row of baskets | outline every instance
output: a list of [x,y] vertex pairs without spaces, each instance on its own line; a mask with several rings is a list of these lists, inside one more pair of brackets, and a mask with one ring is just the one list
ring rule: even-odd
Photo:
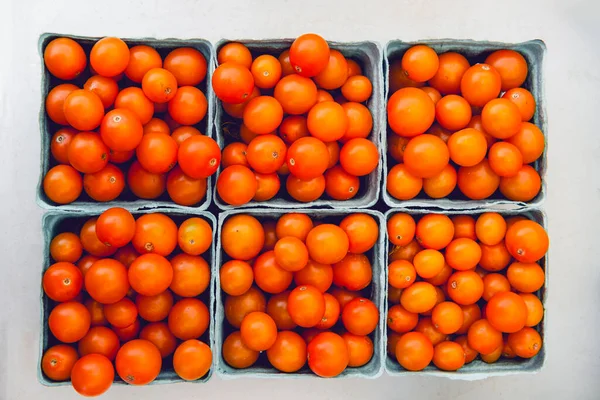
[[[278,377],[313,376],[307,366],[294,374],[283,374],[269,365],[264,354],[252,367],[240,370],[228,366],[222,355],[222,342],[231,329],[225,321],[224,296],[220,288],[219,271],[224,255],[221,244],[220,233],[224,222],[235,214],[249,214],[261,221],[277,219],[288,212],[286,210],[260,209],[231,210],[222,212],[216,218],[212,213],[203,211],[188,212],[163,208],[154,210],[142,210],[134,212],[134,216],[155,212],[165,213],[178,222],[193,216],[205,219],[213,229],[213,243],[206,256],[211,268],[211,282],[208,290],[203,293],[201,298],[209,307],[211,314],[210,327],[201,339],[210,345],[213,352],[213,364],[209,374],[198,382],[203,382],[209,379],[215,371],[221,378],[252,377]],[[346,369],[340,376],[349,377],[376,378],[385,370],[390,375],[412,374],[402,369],[393,357],[387,354],[386,348],[387,340],[386,318],[388,306],[387,298],[388,279],[387,272],[389,245],[386,226],[386,221],[397,212],[407,212],[416,217],[436,211],[426,210],[391,210],[384,214],[378,211],[366,210],[321,210],[299,209],[294,212],[305,213],[315,221],[338,222],[345,216],[354,212],[364,212],[375,218],[380,228],[379,238],[373,249],[367,253],[373,268],[373,276],[370,296],[380,312],[379,324],[375,332],[371,335],[374,345],[374,353],[372,359],[362,367]],[[543,348],[535,358],[501,360],[494,364],[487,364],[480,360],[475,361],[456,372],[444,372],[430,366],[419,374],[443,376],[460,379],[475,379],[489,376],[538,371],[543,366],[547,351]],[[88,218],[99,215],[98,211],[88,211],[76,214],[53,211],[46,214],[43,219],[42,226],[44,234],[44,266],[51,265],[49,248],[52,238],[59,233],[68,231],[76,232]],[[57,342],[48,329],[47,322],[53,303],[42,291],[41,300],[41,320],[40,355]],[[499,212],[505,217],[517,215],[522,215],[539,223],[546,229],[547,219],[543,212],[538,210],[508,210]],[[173,371],[163,370],[154,383],[169,383],[182,381]],[[39,368],[38,376],[41,383],[50,386],[68,384],[68,382],[54,382],[47,378]],[[448,215],[458,215],[462,214],[474,216],[481,214],[484,210],[458,211],[444,211]],[[547,282],[537,294],[544,305],[546,301]],[[548,272],[547,256],[539,261],[547,276]],[[544,339],[545,318],[537,328]]]
[[[386,101],[389,93],[388,80],[390,60],[398,59],[413,43],[396,40],[387,43],[384,49],[379,43],[367,41],[350,43],[331,42],[331,47],[339,50],[346,56],[356,60],[363,66],[363,73],[373,84],[373,94],[366,104],[373,117],[373,129],[369,138],[380,150],[380,162],[378,168],[361,179],[361,188],[354,198],[344,202],[325,198],[306,203],[300,203],[282,195],[266,202],[251,202],[241,207],[290,208],[301,207],[340,208],[368,208],[374,206],[381,198],[387,207],[434,207],[444,209],[459,209],[492,208],[500,205],[512,208],[537,207],[544,201],[545,188],[532,200],[526,203],[510,201],[496,195],[484,200],[470,200],[459,193],[453,193],[447,198],[436,200],[420,195],[410,201],[400,201],[389,195],[385,189],[388,168],[387,142]],[[125,193],[111,203],[97,203],[83,197],[70,204],[58,206],[45,196],[42,185],[43,177],[53,165],[50,152],[50,140],[57,126],[46,116],[43,100],[40,114],[41,146],[40,178],[37,191],[37,202],[43,208],[70,211],[99,210],[112,206],[119,206],[134,210],[150,207],[168,207],[181,210],[207,210],[212,203],[222,210],[233,209],[218,197],[215,190],[216,177],[209,177],[207,195],[201,203],[193,207],[179,206],[170,201],[166,195],[155,200],[141,200]],[[537,102],[537,107],[533,121],[543,132],[547,132],[542,68],[546,45],[541,41],[535,40],[517,44],[512,44],[478,41],[445,39],[418,41],[429,45],[438,52],[455,51],[465,55],[471,62],[482,61],[491,51],[507,48],[516,50],[524,56],[530,68],[524,87],[531,91]],[[198,126],[203,133],[216,139],[221,148],[229,142],[223,126],[228,120],[209,83],[216,64],[216,51],[230,40],[221,40],[214,45],[202,39],[179,40],[175,39],[124,39],[129,46],[145,44],[165,53],[177,47],[192,47],[200,51],[208,61],[208,76],[199,87],[206,94],[208,101],[208,114]],[[253,53],[277,55],[291,44],[291,40],[241,40]],[[42,100],[46,97],[50,88],[59,82],[44,68],[42,78]],[[534,166],[543,180],[546,168],[546,151]],[[40,38],[39,46],[40,55],[48,43],[59,35],[45,34]],[[85,47],[91,47],[98,38],[79,37],[71,36]]]

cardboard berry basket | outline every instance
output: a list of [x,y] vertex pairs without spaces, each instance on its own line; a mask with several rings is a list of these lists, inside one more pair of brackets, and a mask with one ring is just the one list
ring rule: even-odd
[[[379,198],[380,184],[382,169],[381,154],[383,150],[380,142],[381,132],[385,126],[385,115],[384,84],[382,70],[382,49],[379,43],[367,41],[362,42],[328,42],[331,48],[340,51],[343,55],[356,61],[360,64],[363,74],[371,81],[373,89],[372,94],[366,105],[373,116],[373,128],[368,138],[380,149],[380,160],[377,168],[368,175],[360,178],[360,187],[357,195],[352,199],[344,201],[334,200],[328,197],[325,193],[317,200],[305,203],[299,202],[287,194],[285,188],[285,178],[281,178],[281,188],[279,192],[273,199],[263,202],[252,201],[240,207],[294,208],[298,207],[365,208],[373,206]],[[215,44],[216,53],[224,45],[230,42],[236,42],[241,43],[248,47],[254,57],[264,54],[269,54],[277,57],[285,50],[290,48],[294,39],[267,39],[263,40],[245,39],[222,39]],[[236,137],[241,121],[234,119],[224,112],[221,101],[216,98],[215,113],[215,122],[216,140],[222,149],[230,143],[241,140]],[[226,210],[235,208],[220,200],[215,187],[214,200],[219,208]],[[272,95],[272,90],[262,90],[262,94]],[[218,169],[217,175],[221,173],[222,168]]]
[[[537,355],[529,359],[525,359],[517,357],[512,359],[500,358],[496,363],[488,364],[478,358],[454,372],[448,372],[439,369],[432,363],[422,371],[416,372],[407,371],[401,367],[395,358],[386,352],[384,364],[386,373],[395,376],[407,376],[416,375],[437,376],[460,380],[477,380],[495,376],[503,376],[507,375],[539,372],[545,365],[547,353],[547,343],[545,333],[547,318],[547,312],[546,307],[548,295],[548,253],[542,259],[537,262],[543,269],[545,273],[545,283],[539,291],[534,292],[540,299],[544,308],[544,315],[542,320],[535,328],[542,338],[542,347]],[[435,209],[428,210],[424,209],[419,210],[409,209],[395,209],[389,211],[385,214],[386,222],[393,215],[400,212],[405,212],[417,218],[431,213],[444,214],[450,217],[458,215],[469,215],[475,218],[482,213],[492,211],[497,212],[505,218],[518,215],[526,217],[539,223],[547,232],[547,217],[542,210],[494,210],[490,209],[476,210],[458,210],[442,211]],[[387,229],[386,231],[385,272],[387,285],[388,277],[389,251],[392,245],[387,238]],[[388,327],[384,331],[385,345],[387,346]],[[385,312],[387,319],[388,303],[386,290]]]
[[[117,206],[132,210],[136,210],[148,207],[168,207],[181,210],[206,210],[210,204],[212,197],[212,177],[207,178],[207,193],[200,203],[193,206],[182,206],[175,203],[171,200],[166,191],[159,198],[150,200],[138,198],[126,187],[118,198],[109,202],[98,202],[92,199],[83,191],[78,199],[70,204],[59,205],[50,200],[43,191],[43,180],[48,170],[57,165],[51,154],[50,147],[52,136],[61,126],[51,121],[45,110],[45,100],[50,90],[55,86],[62,83],[72,83],[79,87],[83,87],[90,74],[89,54],[92,47],[101,37],[88,37],[51,33],[45,33],[40,36],[38,43],[38,51],[41,62],[41,102],[39,118],[40,135],[40,175],[37,188],[36,199],[39,206],[45,209],[58,209],[68,211],[100,211],[110,207]],[[195,127],[206,136],[213,137],[213,123],[215,103],[214,96],[210,83],[214,66],[214,49],[209,41],[201,39],[184,39],[122,38],[130,48],[137,45],[147,45],[156,49],[164,60],[168,53],[176,48],[191,47],[201,52],[207,61],[207,74],[204,80],[197,86],[206,96],[208,103],[208,109],[205,118]],[[78,42],[84,48],[88,61],[85,72],[79,77],[71,81],[63,81],[51,75],[45,67],[43,57],[44,51],[49,42],[60,37],[68,37]],[[120,82],[120,90],[122,82],[126,82],[127,86],[141,87],[139,83],[133,83],[124,76]],[[117,164],[127,178],[127,171],[131,163],[129,161],[123,164]]]
[[[70,385],[70,381],[57,382],[48,378],[41,369],[41,360],[45,351],[52,346],[59,343],[49,330],[48,323],[48,318],[52,309],[57,303],[47,297],[41,285],[43,275],[47,268],[54,263],[50,256],[49,248],[52,239],[58,234],[64,232],[73,232],[77,234],[84,223],[90,218],[99,216],[100,212],[94,211],[83,211],[79,214],[51,211],[43,215],[42,222],[42,227],[44,243],[43,266],[40,278],[41,327],[40,331],[39,356],[37,371],[38,381],[45,386],[59,386]],[[202,218],[210,224],[213,230],[213,241],[210,249],[201,256],[209,263],[211,271],[211,278],[209,286],[198,298],[204,302],[211,313],[209,329],[198,339],[208,344],[212,350],[213,356],[211,368],[205,376],[195,382],[205,383],[210,379],[214,370],[216,354],[214,335],[214,299],[215,277],[219,273],[214,264],[216,230],[217,222],[215,217],[209,212],[200,211],[193,213],[187,213],[177,210],[162,208],[132,212],[135,218],[143,214],[147,214],[156,212],[165,214],[172,218],[178,225],[187,218],[196,217]],[[172,369],[172,355],[163,359],[162,370],[158,376],[151,384],[159,384],[185,382]],[[114,384],[125,385],[116,372]],[[142,327],[147,323],[140,319]],[[77,348],[77,342],[70,345]],[[174,295],[175,301],[180,298]],[[174,253],[181,252],[177,248]]]
[[394,134],[387,124],[387,115],[384,116],[386,128],[381,137],[383,158],[383,199],[389,207],[438,207],[444,209],[469,209],[494,207],[500,205],[510,209],[537,207],[542,204],[546,196],[545,179],[547,164],[547,138],[548,132],[544,86],[544,77],[543,64],[546,51],[545,43],[540,40],[532,40],[516,44],[484,41],[445,39],[423,40],[412,42],[404,42],[396,39],[388,42],[385,48],[384,64],[385,82],[385,102],[392,94],[389,89],[389,74],[390,66],[393,61],[401,59],[405,51],[417,44],[424,44],[430,46],[439,54],[452,51],[464,55],[472,66],[476,63],[483,63],[488,55],[494,51],[502,49],[511,49],[517,51],[526,59],[529,69],[527,78],[522,86],[531,92],[536,101],[536,108],[534,116],[531,122],[541,130],[546,138],[546,144],[543,155],[532,165],[540,175],[542,182],[541,190],[535,198],[527,202],[512,201],[507,199],[498,191],[488,198],[481,200],[472,200],[463,195],[457,188],[447,197],[442,199],[431,199],[423,191],[416,197],[410,200],[402,201],[391,196],[386,189],[387,175],[392,166],[397,163],[387,154],[387,133]]
[[[380,312],[378,325],[375,331],[369,335],[373,341],[374,347],[374,354],[370,361],[364,366],[355,368],[347,367],[337,378],[357,377],[364,378],[375,378],[383,374],[383,365],[385,354],[385,340],[383,335],[385,330],[384,299],[386,289],[384,272],[385,235],[386,225],[383,213],[371,210],[321,210],[299,209],[292,212],[306,214],[316,221],[322,221],[326,223],[339,223],[345,216],[355,213],[365,213],[375,218],[380,228],[378,240],[375,245],[367,254],[372,265],[373,277],[370,286],[370,298],[375,304]],[[215,293],[214,331],[215,339],[215,350],[212,355],[216,360],[216,370],[218,375],[224,379],[245,378],[289,378],[310,377],[319,378],[309,368],[306,363],[301,370],[294,373],[285,373],[277,370],[268,363],[266,352],[262,352],[254,365],[245,369],[237,369],[230,366],[226,363],[222,355],[222,346],[226,336],[234,330],[225,319],[224,302],[224,294],[220,288],[220,278],[216,272]],[[260,221],[271,220],[275,221],[281,216],[289,213],[288,211],[267,209],[255,209],[231,210],[220,213],[218,219],[219,235],[216,252],[216,270],[218,271],[223,263],[231,259],[223,252],[220,236],[223,224],[231,216],[241,214],[252,215]],[[334,329],[340,325],[339,320]]]

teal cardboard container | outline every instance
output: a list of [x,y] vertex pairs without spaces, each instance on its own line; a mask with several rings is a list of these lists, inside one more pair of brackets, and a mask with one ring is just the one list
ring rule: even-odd
[[542,188],[535,198],[527,202],[512,201],[507,199],[498,191],[489,198],[482,200],[472,200],[463,195],[457,188],[447,197],[442,199],[431,199],[423,192],[413,199],[404,201],[396,199],[389,194],[386,189],[388,173],[392,166],[398,164],[387,154],[387,134],[394,134],[387,124],[387,115],[384,116],[385,120],[383,134],[381,139],[383,158],[383,199],[388,206],[393,207],[413,208],[418,207],[437,207],[443,209],[475,209],[492,208],[500,205],[509,209],[536,208],[542,204],[546,196],[545,177],[547,165],[547,146],[548,130],[544,89],[544,60],[547,48],[542,40],[533,40],[516,44],[484,41],[445,39],[406,42],[395,40],[388,42],[385,48],[384,66],[385,72],[385,102],[391,95],[389,87],[389,72],[391,63],[401,58],[405,51],[416,44],[425,44],[431,47],[439,54],[447,52],[457,52],[467,57],[471,64],[483,63],[486,57],[494,51],[502,49],[512,49],[523,55],[527,62],[529,69],[527,79],[522,86],[532,93],[536,101],[536,110],[532,122],[543,132],[546,139],[546,144],[543,154],[533,165],[542,180]]
[[[41,93],[41,104],[39,116],[40,138],[40,174],[36,194],[36,200],[39,206],[45,209],[52,209],[77,212],[86,211],[101,211],[111,207],[122,207],[133,211],[150,207],[167,207],[179,210],[193,211],[207,209],[212,199],[212,177],[207,178],[207,192],[205,198],[195,206],[182,206],[175,203],[171,200],[166,192],[158,198],[151,200],[139,199],[126,187],[118,198],[109,202],[97,202],[90,198],[84,191],[76,201],[65,205],[59,205],[51,201],[43,191],[43,180],[48,170],[57,165],[51,154],[50,147],[52,136],[61,126],[50,120],[45,110],[45,100],[50,90],[55,86],[62,83],[71,83],[82,88],[89,75],[89,53],[93,45],[101,37],[89,37],[51,33],[45,33],[40,36],[38,43],[38,51],[40,56],[42,72]],[[214,50],[211,42],[201,39],[187,39],[123,38],[130,48],[137,45],[147,45],[156,49],[163,58],[172,50],[182,47],[191,47],[201,52],[207,61],[207,76],[197,87],[207,96],[208,108],[205,118],[195,126],[206,136],[213,137],[213,124],[215,104],[215,98],[210,83],[214,69]],[[50,41],[59,37],[68,37],[82,45],[88,57],[88,64],[82,76],[70,81],[63,81],[51,75],[45,67],[43,58],[44,50]],[[131,161],[123,164],[115,164],[124,172],[125,178]],[[126,81],[131,85],[139,87],[139,84],[134,84],[124,77],[121,82]]]
[[[47,268],[54,263],[50,256],[49,247],[52,239],[58,234],[64,232],[73,232],[78,234],[81,227],[89,218],[96,217],[101,213],[94,211],[83,211],[79,214],[56,211],[50,211],[43,216],[42,223],[44,244],[43,267],[40,276],[41,323],[39,349],[39,357],[37,371],[38,381],[44,386],[60,386],[71,385],[70,381],[56,382],[48,378],[41,370],[41,360],[45,351],[50,347],[59,343],[53,336],[48,327],[48,318],[53,307],[56,303],[46,296],[41,284],[43,275]],[[193,217],[199,217],[209,222],[213,230],[213,241],[210,249],[202,255],[209,264],[211,269],[211,278],[209,286],[199,297],[209,308],[211,315],[209,328],[199,339],[209,345],[213,354],[212,364],[208,373],[200,379],[192,382],[201,383],[207,382],[212,376],[215,366],[216,357],[214,328],[215,284],[215,278],[218,274],[214,261],[217,224],[216,218],[209,212],[200,211],[193,213],[188,213],[172,209],[158,208],[151,210],[137,211],[133,213],[136,218],[143,214],[156,213],[163,213],[171,217],[178,225],[186,219]],[[184,382],[174,371],[172,365],[172,356],[163,359],[163,366],[160,374],[151,384],[160,384]],[[115,379],[114,384],[121,385],[126,385],[115,372]],[[146,322],[140,319],[143,328]],[[174,295],[176,302],[179,297]],[[76,343],[71,346],[77,347]]]
[[[368,139],[381,149],[380,136],[385,127],[385,113],[384,84],[382,70],[383,59],[381,46],[377,42],[364,41],[362,42],[328,42],[331,48],[339,51],[360,64],[364,75],[368,77],[373,87],[372,94],[366,105],[373,116],[373,127]],[[366,176],[360,178],[360,187],[357,195],[352,199],[344,201],[334,200],[324,193],[321,198],[314,201],[305,203],[299,202],[287,194],[285,190],[286,178],[281,178],[281,190],[273,199],[263,202],[252,201],[239,207],[295,208],[299,207],[340,208],[367,208],[373,206],[379,199],[380,184],[382,171],[381,153],[380,149],[380,161],[376,169]],[[216,53],[225,44],[231,42],[241,43],[248,47],[252,53],[253,57],[264,54],[269,54],[277,57],[292,45],[293,39],[268,39],[264,40],[244,39],[235,40],[223,39],[216,43]],[[236,124],[233,119],[224,112],[220,100],[216,99],[215,114],[215,122],[216,140],[221,148],[232,142],[233,137],[225,133],[224,126],[231,126]],[[234,208],[221,200],[215,188],[214,199],[217,206],[224,210],[229,210]],[[261,90],[262,95],[271,95],[273,90]],[[218,169],[217,175],[221,173],[222,168]]]
[[[353,213],[365,213],[375,218],[380,228],[379,238],[374,247],[367,253],[372,265],[373,275],[370,298],[380,311],[379,322],[377,328],[370,336],[374,345],[374,353],[372,358],[365,366],[356,368],[349,367],[337,377],[340,378],[358,377],[363,378],[376,378],[382,374],[385,355],[385,343],[384,334],[385,330],[384,297],[386,292],[384,254],[386,250],[385,219],[384,215],[378,211],[366,210],[319,210],[299,209],[292,212],[307,214],[314,220],[334,223],[338,223],[346,216]],[[212,352],[216,362],[217,374],[224,379],[245,378],[282,378],[319,377],[310,371],[307,364],[300,370],[294,373],[286,373],[278,371],[269,364],[266,358],[266,352],[262,352],[257,362],[251,367],[244,369],[236,369],[228,365],[222,357],[222,346],[226,335],[235,330],[226,322],[224,310],[224,295],[220,288],[219,274],[215,273],[215,308],[213,324],[215,328],[215,351],[219,353]],[[231,210],[220,213],[218,219],[219,235],[216,253],[216,270],[218,271],[221,265],[229,259],[222,249],[220,234],[225,221],[232,216],[239,214],[248,214],[256,217],[259,221],[274,220],[289,212],[285,210],[263,209],[256,209]]]
[[[393,376],[436,376],[460,380],[477,380],[495,376],[503,376],[507,375],[539,372],[545,365],[548,349],[545,334],[548,316],[546,306],[548,295],[548,279],[549,275],[548,264],[548,255],[546,254],[538,263],[543,269],[545,273],[545,281],[543,286],[536,294],[540,299],[544,307],[544,315],[542,320],[536,327],[542,338],[542,348],[536,356],[530,359],[523,359],[518,357],[513,359],[506,359],[502,358],[495,363],[488,364],[478,358],[454,372],[443,371],[431,364],[422,371],[415,372],[407,371],[400,366],[396,359],[387,353],[384,362],[386,372]],[[453,210],[449,211],[425,210],[394,209],[385,213],[386,221],[393,215],[399,212],[406,212],[414,217],[418,217],[431,213],[444,214],[450,217],[458,215],[468,215],[476,217],[482,213],[492,211],[500,213],[503,217],[522,216],[540,223],[547,231],[547,218],[543,211],[537,210],[493,210],[489,209],[479,210]],[[387,270],[389,251],[392,246],[386,235],[385,267],[386,287],[388,280],[388,268]],[[386,319],[389,305],[386,296],[385,307]],[[387,346],[388,329],[385,328],[385,345]]]

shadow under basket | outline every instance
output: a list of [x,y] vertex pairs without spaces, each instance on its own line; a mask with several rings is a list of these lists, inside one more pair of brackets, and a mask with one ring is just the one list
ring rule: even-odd
[[[167,207],[184,211],[205,210],[210,206],[212,198],[212,177],[207,178],[207,192],[205,197],[198,203],[192,206],[182,206],[175,203],[170,199],[166,191],[159,198],[148,200],[139,198],[132,193],[127,186],[116,199],[108,202],[96,202],[83,191],[78,199],[69,204],[61,205],[54,203],[45,193],[43,187],[44,177],[51,168],[58,165],[52,156],[50,149],[53,134],[59,129],[65,127],[54,122],[48,117],[45,107],[45,100],[50,90],[58,84],[70,83],[82,88],[86,80],[91,76],[89,60],[89,54],[92,47],[101,37],[88,37],[50,33],[45,33],[40,36],[38,44],[38,51],[41,59],[42,71],[41,93],[42,97],[39,116],[40,138],[40,175],[36,192],[36,201],[39,206],[45,209],[71,211],[101,211],[111,207],[122,207],[132,211],[153,207]],[[202,39],[169,39],[137,38],[135,39],[123,39],[130,48],[139,45],[146,45],[156,49],[163,59],[173,50],[182,47],[191,47],[202,53],[207,63],[207,74],[205,78],[197,87],[205,94],[208,104],[208,109],[205,118],[194,126],[207,136],[213,137],[213,125],[215,102],[214,93],[210,84],[214,67],[214,48],[210,42]],[[51,75],[45,67],[43,57],[46,46],[53,40],[62,37],[72,38],[82,46],[88,58],[88,64],[84,72],[74,80],[68,81],[63,81]],[[134,83],[125,76],[119,81],[119,89],[131,86],[140,87],[140,83]],[[120,164],[115,164],[127,177],[127,172],[133,160]]]
[[[542,321],[534,328],[539,332],[542,339],[542,347],[537,355],[529,359],[525,359],[517,357],[512,359],[500,358],[497,362],[490,364],[486,363],[479,358],[453,372],[439,370],[433,363],[421,371],[414,372],[403,369],[395,358],[386,352],[384,364],[386,373],[393,376],[436,376],[459,380],[477,380],[495,376],[504,376],[508,375],[539,372],[545,365],[547,350],[547,343],[545,339],[545,329],[547,321],[546,305],[548,294],[548,254],[537,262],[545,272],[545,281],[543,286],[536,294],[541,301],[544,308],[544,315]],[[441,212],[437,210],[418,210],[397,209],[386,212],[386,222],[393,215],[400,212],[405,212],[417,218],[431,213],[444,214],[450,217],[458,215],[467,215],[475,217],[485,212],[497,212],[504,217],[522,216],[537,222],[547,230],[547,218],[543,211],[537,210],[454,210]],[[389,254],[387,249],[390,244],[386,236],[386,250],[384,255],[386,268],[386,288],[387,286],[387,269]],[[384,329],[385,341],[387,347],[388,328]],[[386,296],[385,307],[386,319],[389,306]]]
[[[162,208],[154,210],[147,210],[133,213],[134,217],[155,212],[167,215],[173,219],[178,225],[187,218],[198,217],[207,221],[213,229],[213,241],[210,249],[201,256],[210,264],[211,276],[209,287],[197,298],[203,301],[211,313],[209,326],[205,333],[198,339],[209,345],[213,354],[211,367],[207,374],[192,383],[206,383],[212,376],[215,366],[215,349],[213,316],[214,312],[214,295],[215,275],[219,274],[215,267],[214,258],[217,220],[213,215],[207,212],[187,213],[175,210]],[[49,248],[51,240],[58,234],[64,232],[73,232],[77,234],[84,223],[89,219],[98,216],[98,212],[83,212],[79,214],[52,211],[45,214],[42,220],[42,225],[44,241],[43,270],[40,277],[40,282],[47,268],[54,263],[51,258]],[[50,347],[60,343],[51,333],[48,326],[48,318],[52,309],[57,303],[47,297],[40,284],[41,320],[39,351],[39,358],[37,368],[38,381],[44,386],[65,386],[71,384],[70,380],[57,382],[52,380],[45,375],[41,368],[41,362],[44,352]],[[149,385],[186,382],[177,375],[173,369],[172,362],[172,354],[168,357],[163,358],[162,368],[158,377]],[[127,385],[115,372],[114,385]],[[147,323],[140,318],[141,328]],[[69,344],[77,349],[77,343]],[[179,297],[175,295],[173,300],[177,301]],[[178,338],[178,345],[182,342]],[[174,253],[178,252],[177,248]]]
[[[547,48],[542,40],[533,40],[516,44],[484,41],[443,39],[406,42],[395,40],[388,42],[385,48],[384,66],[385,72],[385,95],[386,103],[390,95],[389,82],[390,67],[391,63],[402,58],[403,54],[411,47],[418,44],[425,44],[432,48],[439,54],[450,52],[460,53],[468,59],[471,65],[484,62],[487,56],[496,50],[509,49],[519,52],[525,59],[528,65],[528,75],[522,86],[531,92],[536,101],[536,109],[532,121],[544,134],[546,143],[542,156],[536,161],[532,165],[539,174],[542,180],[540,192],[529,202],[512,201],[507,199],[498,190],[489,198],[481,200],[472,200],[463,195],[457,187],[450,195],[442,199],[433,199],[427,196],[423,191],[416,197],[410,200],[399,200],[391,196],[386,190],[387,176],[391,168],[398,163],[388,155],[387,133],[382,134],[383,172],[383,199],[388,206],[392,207],[415,208],[423,207],[428,208],[436,207],[440,209],[480,209],[501,206],[510,209],[534,208],[540,206],[544,201],[546,195],[545,178],[547,163],[547,130],[546,101],[544,91],[544,80],[543,63]],[[390,134],[395,134],[387,125],[387,114],[383,125]]]
[[[373,277],[370,287],[370,298],[375,304],[380,312],[378,325],[374,332],[369,335],[373,341],[374,353],[370,361],[364,366],[355,368],[347,367],[337,378],[359,377],[364,378],[376,378],[382,374],[385,351],[384,341],[385,321],[383,311],[386,286],[384,272],[385,232],[386,228],[384,215],[378,211],[364,210],[345,211],[339,210],[314,210],[300,209],[293,212],[306,214],[316,221],[324,221],[328,223],[338,223],[346,216],[353,213],[364,213],[374,217],[380,228],[379,237],[374,247],[366,253],[372,265]],[[219,353],[212,356],[216,359],[216,366],[217,374],[224,379],[245,378],[288,378],[311,377],[318,378],[308,367],[308,362],[299,371],[292,373],[285,373],[277,370],[270,365],[266,356],[266,352],[262,352],[256,363],[251,367],[244,369],[237,369],[230,366],[226,363],[222,355],[222,346],[226,336],[235,330],[226,320],[224,309],[224,294],[220,289],[219,277],[217,274],[215,286],[216,307],[214,315],[215,336],[216,348]],[[223,211],[219,216],[218,224],[220,233],[225,221],[232,216],[240,214],[247,214],[256,218],[261,222],[269,220],[275,221],[280,217],[288,212],[282,210],[260,209]],[[216,264],[218,268],[229,259],[222,249],[222,243],[219,235],[216,253]]]
[[[373,118],[373,127],[368,139],[381,149],[381,134],[385,126],[385,105],[382,69],[382,50],[380,45],[375,42],[364,41],[355,43],[328,42],[331,48],[340,51],[346,57],[357,61],[361,66],[364,75],[369,78],[373,87],[372,94],[366,104]],[[380,160],[376,169],[366,176],[360,178],[360,187],[357,195],[352,199],[343,201],[333,200],[325,193],[315,201],[303,203],[292,198],[285,190],[285,177],[281,177],[281,188],[279,192],[273,199],[262,202],[252,201],[236,208],[264,207],[269,208],[304,208],[308,207],[335,208],[367,208],[373,206],[379,198],[380,185],[382,169],[381,154]],[[232,42],[241,43],[248,47],[254,57],[264,54],[269,54],[277,57],[285,50],[290,49],[293,39],[251,40],[246,39],[234,40],[227,40],[223,39],[216,43],[217,54],[222,45]],[[221,148],[239,139],[223,126],[231,125],[235,126],[241,124],[241,120],[234,119],[224,112],[221,101],[217,99],[215,109],[215,121],[216,140]],[[234,209],[234,207],[222,201],[215,188],[214,199],[217,206],[224,210]],[[272,95],[272,90],[262,90],[262,95]],[[222,171],[220,166],[216,176]]]

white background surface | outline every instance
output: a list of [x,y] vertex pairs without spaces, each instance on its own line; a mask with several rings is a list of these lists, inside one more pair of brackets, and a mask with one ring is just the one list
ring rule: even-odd
[[499,399],[503,398],[600,399],[600,356],[599,265],[600,133],[598,129],[600,61],[598,42],[600,35],[600,4],[597,0],[560,2],[516,0],[474,1],[455,0],[405,1],[350,0],[331,2],[325,0],[269,1],[132,1],[0,0],[0,229],[0,399],[78,399],[72,388],[46,388],[37,383],[40,277],[42,253],[41,211],[35,204],[35,189],[38,179],[39,157],[40,58],[37,53],[38,36],[45,31],[95,36],[206,38],[214,42],[221,38],[254,38],[291,37],[312,30],[331,40],[346,41],[368,39],[385,43],[388,39],[467,38],[515,42],[536,38],[544,39],[548,48],[545,68],[549,142],[546,209],[549,219],[551,243],[546,342],[548,352],[546,366],[539,374],[493,378],[472,383],[414,376],[394,378],[385,375],[375,380],[239,380],[225,382],[216,377],[205,385],[183,384],[147,387],[113,387],[103,398],[126,399],[287,399],[451,399]]

